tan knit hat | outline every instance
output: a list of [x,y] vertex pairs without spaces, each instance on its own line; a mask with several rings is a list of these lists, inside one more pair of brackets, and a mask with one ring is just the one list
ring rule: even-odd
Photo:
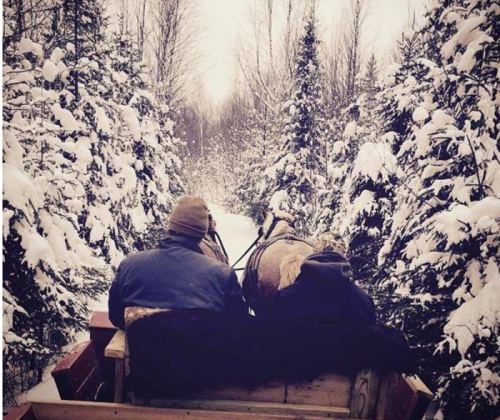
[[208,230],[209,219],[208,216],[208,208],[206,203],[202,198],[193,196],[184,196],[179,201],[177,205],[172,212],[169,220],[168,229],[176,232],[181,233],[198,238],[203,238],[206,234]]

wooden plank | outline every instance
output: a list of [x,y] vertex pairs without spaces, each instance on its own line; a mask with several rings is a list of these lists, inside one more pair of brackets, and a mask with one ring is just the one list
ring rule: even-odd
[[118,329],[110,323],[108,316],[108,312],[94,312],[89,324],[90,339],[94,343],[96,354],[100,362],[104,379],[111,384],[114,380],[114,362],[109,359],[105,359],[104,354],[105,348],[109,343]]
[[351,414],[352,417],[356,417],[364,419],[374,417],[378,393],[380,378],[378,374],[374,370],[364,369],[357,374],[352,391],[350,404]]
[[413,376],[403,375],[406,381],[409,382],[410,386],[417,392],[423,396],[425,396],[430,399],[434,398],[433,397],[433,393],[430,390],[420,378],[416,375]]
[[108,312],[106,311],[95,311],[92,316],[89,323],[89,329],[94,329],[98,328],[105,329],[117,330],[117,327],[114,326],[109,319]]
[[235,401],[219,400],[197,400],[151,399],[150,405],[166,408],[215,411],[234,412],[256,413],[261,414],[276,414],[295,415],[299,417],[308,416],[347,418],[350,414],[350,409],[343,407],[290,404],[268,403]]
[[431,392],[419,378],[415,377],[410,377],[400,376],[396,382],[392,384],[391,389],[389,390],[386,408],[384,415],[384,420],[411,420],[416,419],[420,420],[423,416],[428,406],[432,400],[433,396]]
[[418,396],[412,388],[403,377],[400,377],[389,392],[384,416],[386,420],[404,420],[408,418],[416,403]]
[[60,361],[51,373],[55,381],[61,399],[74,400],[83,399],[94,394],[102,380],[102,374],[97,356],[92,341],[87,341],[74,347],[72,351]]
[[76,392],[76,400],[83,400],[89,398],[93,399],[96,395],[100,385],[104,382],[102,372],[100,366],[96,365],[89,373]]
[[375,420],[386,420],[386,412],[389,398],[389,394],[394,387],[398,380],[400,375],[396,373],[393,373],[386,375],[381,379],[378,396],[375,415]]
[[251,401],[257,402],[284,403],[285,401],[285,386],[284,381],[279,380],[268,382],[257,387],[253,387],[233,386],[202,390],[185,397],[192,399],[199,399],[228,400]]
[[123,401],[124,383],[124,359],[116,359],[115,364],[115,381],[114,398],[114,402],[119,403]]
[[119,403],[123,401],[125,368],[125,359],[127,351],[125,331],[121,330],[117,330],[114,336],[105,349],[105,357],[113,359],[115,363],[114,370],[114,402]]
[[11,409],[6,416],[3,417],[4,420],[37,420],[31,403],[25,403]]
[[287,393],[286,402],[290,404],[306,404],[322,406],[328,406],[349,407],[352,384],[352,379],[347,376],[335,374],[326,374],[318,377],[313,380],[287,383]]
[[119,359],[125,359],[125,341],[126,343],[125,332],[122,330],[117,330],[110,342],[106,347],[105,352],[105,357]]
[[[248,420],[273,420],[277,419],[286,420],[324,420],[324,417],[310,416],[297,416],[293,414],[268,414],[252,413],[230,412],[219,412],[200,410],[167,409],[163,408],[134,406],[123,404],[107,403],[60,401],[49,402],[45,401],[41,401],[32,403],[37,420],[65,420],[69,419],[76,420],[107,420],[111,419],[130,420]],[[341,418],[338,417],[330,417],[332,420]]]
[[409,420],[421,420],[425,413],[429,405],[433,399],[433,394],[429,389],[418,376],[404,376],[405,381],[409,384],[417,395],[417,399],[415,404],[408,417]]
[[108,312],[97,311],[93,313],[89,323],[89,328],[90,338],[94,343],[98,357],[104,357],[104,350],[118,329],[113,325],[111,323],[108,317]]

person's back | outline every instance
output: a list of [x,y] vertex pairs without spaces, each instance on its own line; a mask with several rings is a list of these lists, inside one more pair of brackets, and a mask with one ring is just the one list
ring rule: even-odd
[[209,258],[203,254],[199,244],[208,229],[208,209],[205,202],[200,197],[182,197],[169,218],[169,236],[161,242],[157,249],[140,252],[128,257],[121,263],[109,293],[109,316],[112,323],[120,328],[124,328],[125,324],[124,314],[125,308],[135,306],[148,308],[169,309],[196,309],[235,312],[242,314],[247,312],[236,274],[229,266]]
[[279,355],[279,363],[273,366],[281,375],[299,379],[332,370],[350,373],[364,367],[375,367],[391,370],[405,370],[411,365],[411,358],[405,338],[398,332],[376,324],[376,309],[372,298],[352,282],[352,272],[350,264],[345,257],[345,245],[338,243],[333,246],[315,248],[316,253],[306,258],[301,265],[299,274],[294,283],[280,290],[266,313],[259,317],[259,324],[266,335],[264,339],[269,348],[269,352]]
[[[208,229],[208,210],[203,200],[196,197],[183,197],[172,213],[169,222],[169,236],[162,241],[157,249],[141,252],[128,257],[121,263],[109,293],[109,316],[112,323],[120,328],[126,329],[130,353],[131,382],[135,392],[154,392],[181,387],[199,386],[207,382],[207,377],[217,379],[217,368],[227,366],[227,370],[235,368],[226,361],[229,355],[235,354],[232,348],[238,334],[238,324],[248,313],[235,271],[227,265],[209,258],[203,254],[199,244]],[[205,372],[205,378],[198,377],[191,372]]]
[[308,320],[321,321],[345,325],[354,324],[376,324],[375,306],[372,299],[351,281],[352,272],[349,262],[340,254],[333,252],[323,252],[309,256],[302,264],[300,273],[295,282],[279,292],[271,306],[268,315],[283,320]]

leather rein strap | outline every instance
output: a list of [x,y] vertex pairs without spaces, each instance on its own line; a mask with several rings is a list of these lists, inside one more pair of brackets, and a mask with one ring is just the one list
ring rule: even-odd
[[[262,233],[261,231],[256,239],[249,247],[244,253],[231,267],[234,268],[248,253],[258,242],[261,238],[262,237]],[[235,271],[245,270],[244,269],[244,267],[240,268],[236,268]]]
[[[269,240],[269,237],[276,227],[279,222],[281,221],[285,221],[291,225],[293,228],[293,223],[288,220],[278,217],[274,216],[272,223],[269,230],[266,232],[265,237],[263,234],[262,227],[259,229],[259,233],[257,238],[244,253],[231,267],[234,268],[248,253],[259,241],[262,237],[263,236],[264,236],[264,243]],[[239,268],[235,268],[235,271],[240,271],[246,269],[243,267]]]

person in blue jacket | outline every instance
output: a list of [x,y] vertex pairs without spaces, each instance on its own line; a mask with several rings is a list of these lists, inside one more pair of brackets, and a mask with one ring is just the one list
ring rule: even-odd
[[185,196],[180,199],[170,216],[168,224],[169,235],[161,241],[157,249],[139,252],[124,259],[119,266],[115,279],[109,291],[109,317],[112,323],[123,330],[125,324],[124,314],[125,308],[135,306],[148,308],[169,309],[196,309],[242,315],[248,312],[235,271],[227,265],[205,256],[198,244],[208,231],[209,213],[205,201],[199,197]]

